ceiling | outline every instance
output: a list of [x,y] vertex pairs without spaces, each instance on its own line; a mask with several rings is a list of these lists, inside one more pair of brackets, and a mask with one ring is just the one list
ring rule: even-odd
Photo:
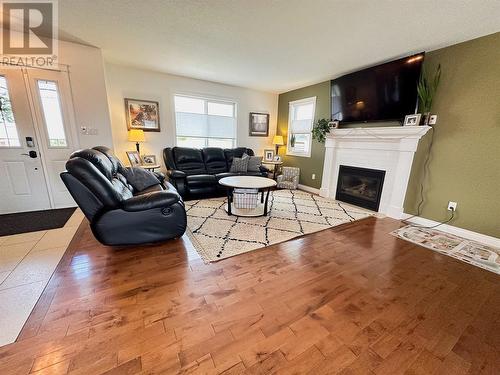
[[350,71],[415,52],[431,50],[500,31],[500,0],[206,0],[61,0],[59,4],[60,39],[96,46],[102,49],[106,61],[119,64],[278,93],[330,79]]

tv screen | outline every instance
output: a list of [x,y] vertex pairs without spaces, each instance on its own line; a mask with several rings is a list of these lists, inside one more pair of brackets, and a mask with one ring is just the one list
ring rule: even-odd
[[417,105],[417,84],[420,76],[421,68],[424,58],[424,53],[420,53],[346,75],[331,81],[331,92],[332,120],[338,120],[342,123],[403,120],[405,115],[414,113]]

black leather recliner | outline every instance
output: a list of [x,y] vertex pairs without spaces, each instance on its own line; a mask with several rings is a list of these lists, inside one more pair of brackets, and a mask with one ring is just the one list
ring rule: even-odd
[[108,148],[102,146],[91,149],[87,149],[74,152],[66,164],[66,171],[61,173],[61,177],[72,196],[89,221],[93,233],[98,241],[106,245],[128,245],[158,242],[182,236],[186,228],[186,213],[182,199],[173,186],[167,182],[162,183],[161,177],[141,169],[135,168],[125,168],[117,158],[111,154]]
[[185,199],[190,199],[203,198],[213,196],[222,196],[226,194],[225,188],[222,185],[218,184],[218,180],[224,177],[242,175],[250,175],[267,177],[269,170],[261,165],[258,171],[253,171],[234,173],[229,172],[234,157],[242,157],[245,153],[250,156],[254,156],[253,150],[245,147],[229,149],[216,148],[212,147],[200,149],[177,147],[163,149],[163,155],[169,180],[176,188],[180,195]]

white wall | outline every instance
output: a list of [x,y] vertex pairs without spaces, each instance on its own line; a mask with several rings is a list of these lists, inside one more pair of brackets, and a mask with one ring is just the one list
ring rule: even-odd
[[[100,49],[67,42],[59,41],[59,54],[58,63],[65,64],[69,66],[75,116],[80,148],[85,148],[92,147],[96,145],[104,145],[110,147],[113,145],[104,74],[104,63]],[[97,135],[85,135],[80,131],[81,126],[97,129]]]
[[[105,68],[109,106],[111,118],[113,141],[115,154],[124,161],[128,162],[125,151],[135,150],[135,145],[127,140],[127,131],[124,98],[131,98],[158,101],[160,108],[160,124],[161,132],[145,132],[146,143],[141,144],[141,154],[154,154],[163,165],[162,154],[163,147],[175,146],[175,116],[173,110],[173,97],[176,93],[191,94],[202,96],[229,99],[237,102],[237,145],[252,148],[257,155],[263,155],[264,148],[273,148],[271,144],[276,128],[278,100],[278,95],[249,89],[200,80],[132,68],[106,63]],[[248,136],[249,128],[249,112],[262,112],[270,114],[270,132],[269,137],[252,137]]]

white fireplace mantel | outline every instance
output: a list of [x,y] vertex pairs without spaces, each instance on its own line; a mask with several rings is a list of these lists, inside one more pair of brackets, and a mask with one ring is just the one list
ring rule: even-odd
[[322,183],[320,191],[320,196],[335,198],[338,180],[339,166],[343,165],[382,170],[386,171],[380,203],[379,212],[393,218],[400,219],[403,213],[403,205],[413,160],[414,154],[417,149],[420,138],[424,136],[431,127],[427,126],[400,126],[396,127],[334,129],[327,135],[325,145],[325,156]]

